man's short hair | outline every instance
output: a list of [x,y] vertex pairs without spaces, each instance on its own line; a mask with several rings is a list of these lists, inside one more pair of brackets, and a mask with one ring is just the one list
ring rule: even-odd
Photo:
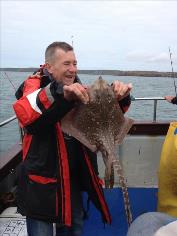
[[53,59],[55,52],[57,49],[61,49],[66,52],[71,51],[73,51],[73,47],[67,43],[65,42],[53,42],[53,43],[49,45],[46,49],[45,54],[45,61],[46,63],[50,63]]

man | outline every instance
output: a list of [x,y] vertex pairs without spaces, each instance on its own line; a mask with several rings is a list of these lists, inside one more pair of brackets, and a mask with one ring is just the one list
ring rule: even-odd
[[[83,103],[88,103],[89,99],[86,87],[82,85],[77,75],[77,61],[72,47],[68,44],[64,42],[54,42],[47,47],[45,54],[45,65],[41,67],[38,73],[28,78],[20,87],[15,96],[19,99],[14,105],[14,109],[22,127],[24,128],[25,135],[23,141],[23,161],[20,169],[18,191],[17,197],[19,212],[27,217],[27,229],[29,236],[48,236],[53,235],[53,228],[52,223],[57,223],[56,235],[64,236],[78,236],[81,234],[83,222],[82,190],[87,192],[91,200],[100,212],[105,223],[111,223],[111,218],[104,198],[102,188],[98,176],[96,155],[86,148],[79,142],[71,136],[62,133],[60,125],[61,118],[75,106],[75,102],[79,101]],[[127,110],[130,103],[130,98],[129,94],[132,87],[131,84],[125,84],[115,80],[113,87],[116,96],[123,111]]]

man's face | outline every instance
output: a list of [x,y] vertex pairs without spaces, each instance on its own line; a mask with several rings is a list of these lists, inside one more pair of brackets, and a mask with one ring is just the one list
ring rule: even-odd
[[47,66],[49,73],[51,73],[54,79],[61,82],[65,85],[70,85],[74,82],[77,71],[77,63],[74,52],[72,51],[70,51],[66,52],[61,49],[57,49],[54,56],[53,62],[49,63]]

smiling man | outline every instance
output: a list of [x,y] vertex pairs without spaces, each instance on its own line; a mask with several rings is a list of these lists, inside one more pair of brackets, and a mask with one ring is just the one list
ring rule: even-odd
[[[15,94],[18,100],[14,105],[14,109],[25,134],[23,140],[23,161],[19,169],[17,197],[18,210],[21,214],[26,216],[27,222],[27,230],[29,236],[53,236],[53,222],[57,225],[56,236],[77,236],[81,235],[83,222],[82,190],[86,191],[93,203],[101,213],[104,223],[111,223],[111,219],[109,211],[103,195],[102,187],[98,177],[97,162],[96,153],[91,152],[72,136],[62,132],[60,125],[61,120],[75,105],[77,101],[84,103],[89,103],[89,98],[86,86],[82,85],[77,75],[77,61],[72,46],[64,42],[54,42],[47,47],[45,55],[45,63],[36,74],[27,78]],[[124,112],[130,104],[130,98],[129,93],[131,89],[131,84],[125,84],[116,80],[113,85],[113,89]]]

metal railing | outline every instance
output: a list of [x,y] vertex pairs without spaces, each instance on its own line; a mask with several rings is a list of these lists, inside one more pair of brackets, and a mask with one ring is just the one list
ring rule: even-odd
[[[165,100],[164,97],[135,97],[131,96],[131,101],[140,101],[145,100],[152,101],[150,100],[154,101],[153,110],[153,121],[156,121],[157,113],[157,102],[160,100]],[[2,127],[16,119],[17,119],[15,115],[11,117],[0,123],[0,127]]]
[[[8,124],[9,123],[10,123],[16,119],[18,118],[14,115],[14,116],[11,117],[5,120],[0,123],[0,128]],[[23,129],[18,125],[19,126],[20,140],[20,145],[22,143],[23,137],[24,136]]]
[[144,97],[140,98],[142,97],[136,98],[132,96],[131,97],[131,101],[136,101],[149,100],[147,101],[153,100],[154,101],[153,110],[153,121],[156,121],[157,115],[157,104],[158,100],[165,100],[165,98],[163,97]]
[[2,127],[16,119],[16,116],[15,115],[7,119],[0,123],[0,127]]

